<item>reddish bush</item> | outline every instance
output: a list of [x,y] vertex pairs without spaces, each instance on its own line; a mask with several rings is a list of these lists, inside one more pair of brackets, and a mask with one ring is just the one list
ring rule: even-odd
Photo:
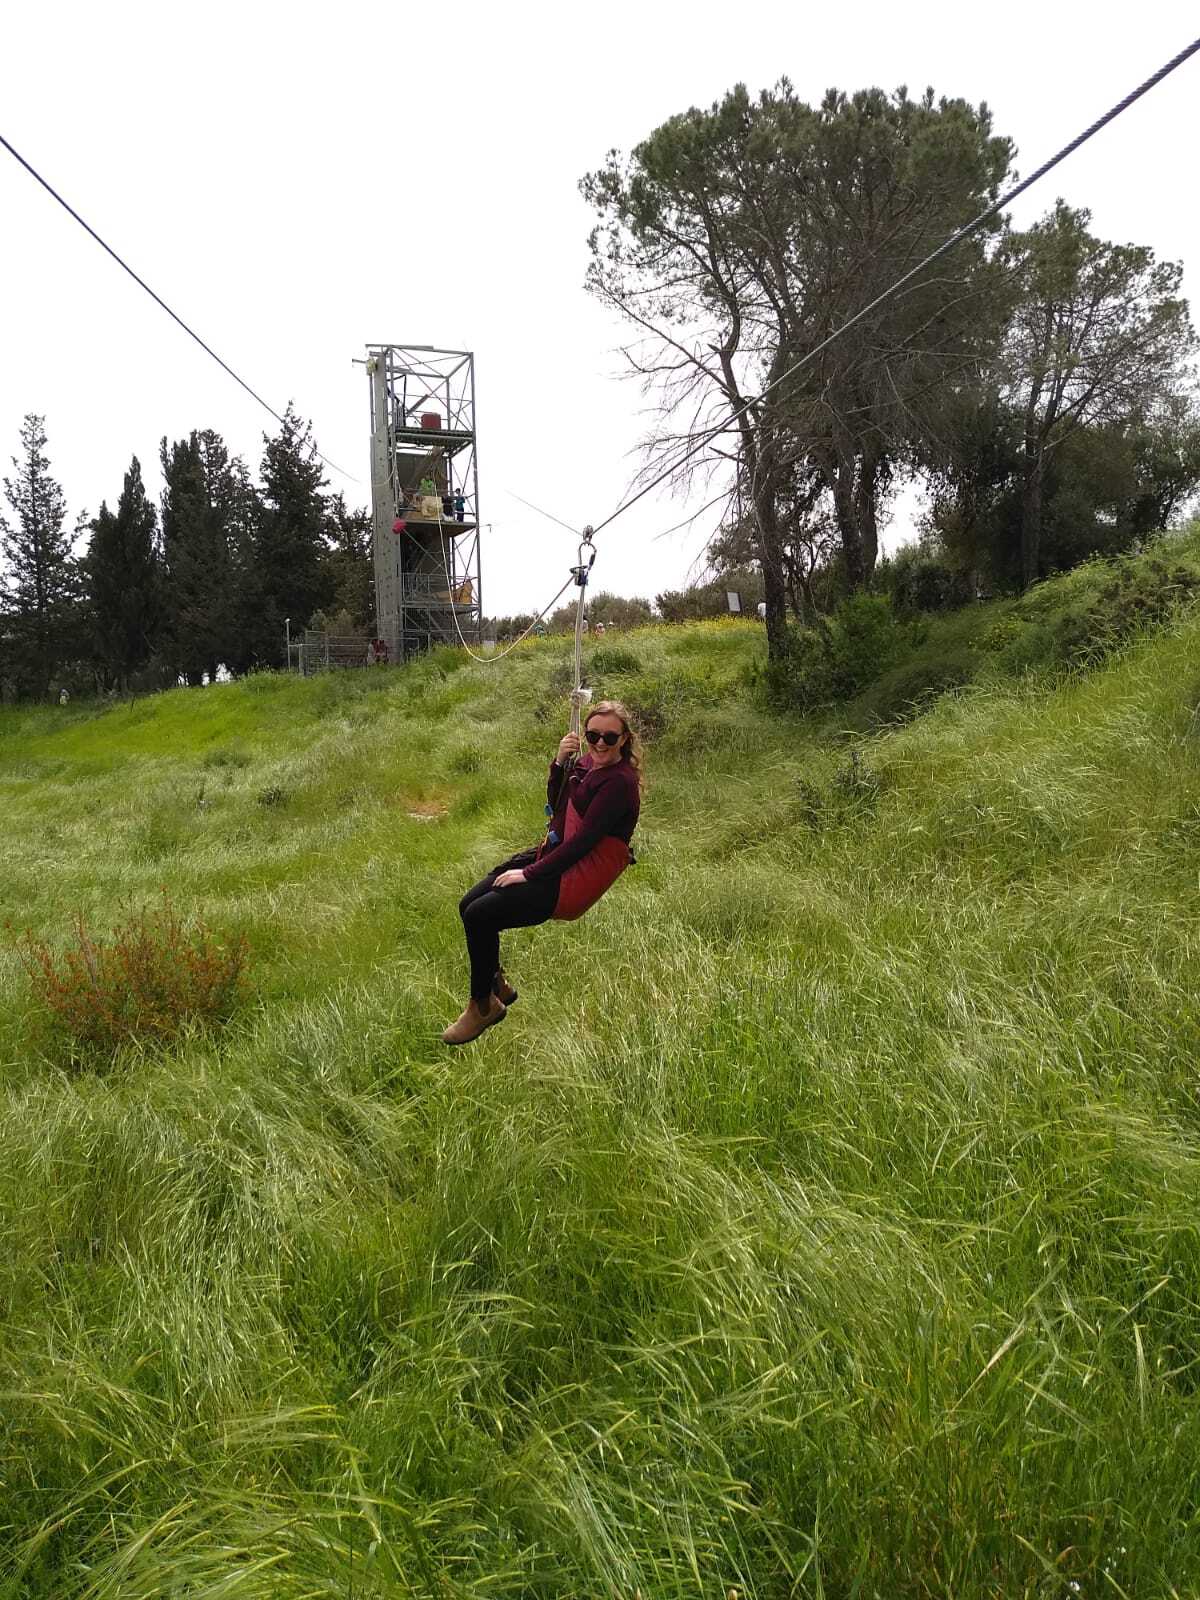
[[185,1026],[223,1021],[231,1013],[243,990],[248,946],[242,934],[222,943],[201,923],[186,928],[164,892],[161,907],[134,915],[105,941],[93,937],[79,917],[75,921],[76,944],[60,955],[27,931],[20,942],[20,954],[37,999],[49,1010],[58,1025],[77,1045],[111,1054],[123,1043],[135,1039],[158,1043],[173,1039]]

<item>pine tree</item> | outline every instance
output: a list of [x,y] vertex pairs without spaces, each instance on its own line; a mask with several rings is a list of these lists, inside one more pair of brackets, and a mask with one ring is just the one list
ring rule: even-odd
[[78,658],[80,641],[81,597],[78,568],[72,553],[72,536],[63,530],[67,504],[62,489],[50,474],[43,417],[30,413],[25,416],[20,435],[24,456],[11,458],[16,476],[2,480],[15,525],[0,516],[0,549],[8,566],[4,596],[4,632],[9,673],[20,692],[44,697],[57,670]]
[[289,403],[279,435],[264,438],[265,446],[261,466],[262,509],[256,545],[256,576],[258,585],[257,656],[260,665],[283,666],[285,650],[285,619],[289,619],[293,632],[304,627],[315,612],[332,601],[335,585],[327,558],[327,503],[323,491],[325,481],[308,423],[298,416]]
[[1027,587],[1044,574],[1041,545],[1048,471],[1063,443],[1079,428],[1136,418],[1185,387],[1187,368],[1197,344],[1186,301],[1181,296],[1182,265],[1158,261],[1149,247],[1106,242],[1088,233],[1090,213],[1058,201],[1052,211],[1026,232],[1010,236],[1004,253],[1021,289],[1003,353],[1008,400],[1022,416],[1023,454],[1020,554],[1022,584]]
[[157,514],[146,494],[139,461],[134,456],[127,471],[115,516],[103,502],[99,513],[90,525],[92,536],[84,563],[95,649],[100,668],[109,682],[125,689],[133,673],[146,665],[155,647],[162,619],[162,576],[157,533]]

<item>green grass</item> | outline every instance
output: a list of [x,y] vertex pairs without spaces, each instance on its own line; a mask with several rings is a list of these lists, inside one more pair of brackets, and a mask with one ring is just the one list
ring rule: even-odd
[[523,996],[504,1025],[457,1054],[437,1040],[466,993],[456,898],[491,862],[539,833],[543,767],[564,722],[568,646],[547,639],[485,669],[446,653],[407,669],[172,692],[126,706],[0,710],[1,897],[15,923],[65,943],[76,910],[101,929],[167,888],[177,907],[251,938],[253,999],[224,1032],[74,1070],[38,1021],[12,947],[0,957],[0,1593],[4,1600],[360,1596],[719,1597],[1193,1596],[1200,1593],[1200,1009],[1195,984],[1200,855],[1200,620],[1185,616],[1088,673],[1047,684],[998,677],[853,746],[758,710],[742,685],[763,644],[753,623],[719,623],[625,634],[602,692],[628,694],[655,723],[638,865],[584,921],[511,934],[504,954]]

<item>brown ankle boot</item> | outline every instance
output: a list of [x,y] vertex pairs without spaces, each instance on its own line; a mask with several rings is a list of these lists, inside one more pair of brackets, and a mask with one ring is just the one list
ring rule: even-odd
[[507,1008],[516,1002],[519,997],[518,992],[509,981],[503,967],[497,969],[493,983],[492,992],[503,1004]]
[[442,1033],[443,1042],[449,1045],[461,1045],[472,1041],[489,1027],[502,1020],[506,1014],[506,1006],[493,995],[489,999],[486,1010],[472,998],[457,1020]]

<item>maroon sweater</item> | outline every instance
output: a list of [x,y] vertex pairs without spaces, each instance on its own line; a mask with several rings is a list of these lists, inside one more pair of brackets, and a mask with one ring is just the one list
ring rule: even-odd
[[[553,811],[551,827],[561,842],[552,848],[543,847],[538,859],[523,870],[527,880],[558,878],[607,836],[615,836],[629,845],[640,811],[640,793],[636,771],[624,760],[611,766],[593,768],[590,756],[586,755],[572,765],[568,775],[555,761],[551,764],[547,787],[547,800]],[[573,801],[583,824],[568,844],[564,838],[567,801]]]

